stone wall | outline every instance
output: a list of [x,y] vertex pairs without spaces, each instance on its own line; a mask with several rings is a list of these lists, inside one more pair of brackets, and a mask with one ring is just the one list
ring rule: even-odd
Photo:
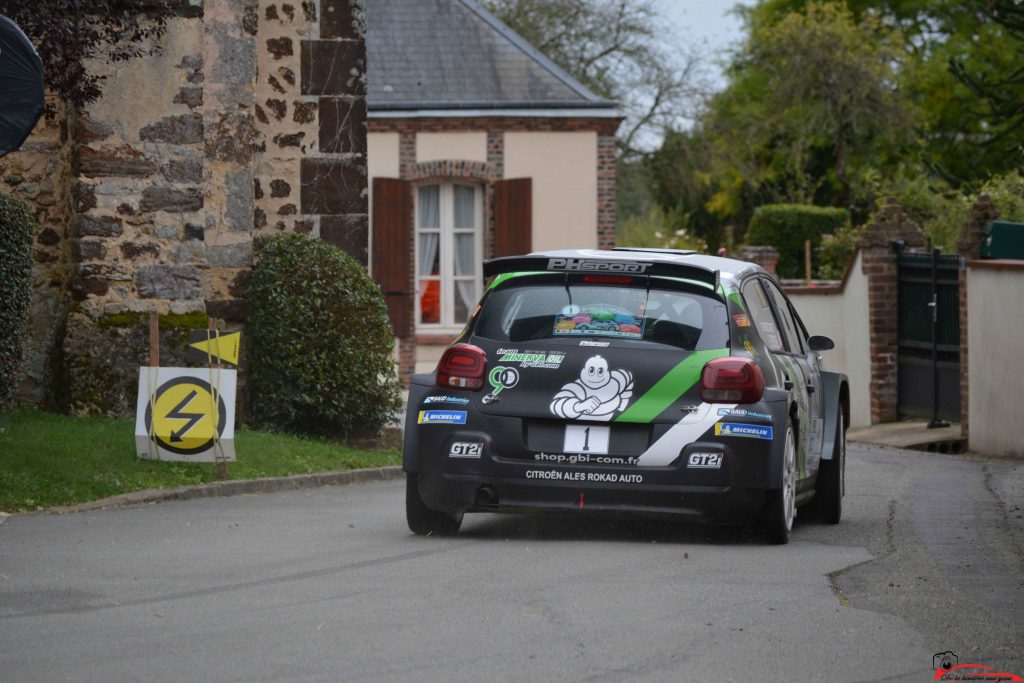
[[[137,380],[135,366],[145,355],[145,335],[137,332],[146,317],[130,314],[157,311],[166,325],[205,326],[205,316],[243,324],[253,237],[264,232],[292,231],[325,235],[356,233],[351,252],[365,263],[367,223],[364,18],[359,0],[206,0],[185,7],[170,23],[158,55],[97,69],[107,76],[103,97],[80,112],[69,112],[39,126],[23,149],[0,160],[2,188],[28,200],[38,218],[36,274],[22,397],[30,403],[42,403],[47,383],[56,390],[55,402],[76,412],[130,413],[122,398]],[[164,365],[176,355],[168,333]],[[118,364],[132,365],[131,373],[121,373]]]

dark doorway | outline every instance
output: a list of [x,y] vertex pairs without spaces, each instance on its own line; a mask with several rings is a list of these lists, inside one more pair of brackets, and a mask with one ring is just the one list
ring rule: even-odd
[[[960,385],[959,256],[937,253],[901,252],[898,256],[898,410],[900,417],[932,418],[937,394],[937,418],[958,421],[960,417]],[[937,344],[933,345],[933,329],[937,330]]]

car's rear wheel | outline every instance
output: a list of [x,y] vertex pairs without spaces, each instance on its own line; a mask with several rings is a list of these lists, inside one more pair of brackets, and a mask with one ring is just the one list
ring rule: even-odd
[[842,514],[842,499],[845,492],[845,470],[846,450],[844,418],[841,409],[838,418],[838,427],[832,459],[821,462],[816,484],[815,503],[816,511],[821,520],[829,524],[839,524]]
[[451,536],[458,533],[462,520],[461,514],[457,519],[443,512],[428,507],[423,501],[418,488],[418,475],[414,473],[407,473],[406,500],[406,511],[407,523],[411,531],[419,535],[428,535],[435,534],[445,536]]
[[780,489],[768,491],[766,495],[764,517],[764,531],[769,542],[776,544],[784,544],[788,543],[796,514],[795,500],[796,496],[796,443],[794,430],[792,424],[787,424],[782,466],[782,480]]

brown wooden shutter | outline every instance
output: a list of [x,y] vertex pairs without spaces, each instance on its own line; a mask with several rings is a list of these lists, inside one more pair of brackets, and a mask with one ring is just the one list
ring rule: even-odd
[[529,253],[532,249],[532,178],[520,178],[518,179],[500,180],[495,182],[495,250],[494,257],[508,256]]
[[384,294],[394,334],[400,338],[411,336],[413,332],[414,301],[411,289],[413,262],[412,202],[411,185],[408,181],[389,178],[373,178],[373,228],[372,245],[374,278],[381,287]]

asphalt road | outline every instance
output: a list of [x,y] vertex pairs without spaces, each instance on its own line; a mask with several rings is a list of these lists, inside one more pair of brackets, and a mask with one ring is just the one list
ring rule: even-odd
[[404,525],[402,481],[185,502],[75,514],[15,516],[0,524],[0,681],[680,681],[932,681],[932,655],[950,649],[961,659],[1024,675],[1024,463],[986,461],[851,445],[845,520],[835,528],[798,520],[791,545],[775,548],[744,532],[662,523],[469,515],[460,538],[415,538]]

